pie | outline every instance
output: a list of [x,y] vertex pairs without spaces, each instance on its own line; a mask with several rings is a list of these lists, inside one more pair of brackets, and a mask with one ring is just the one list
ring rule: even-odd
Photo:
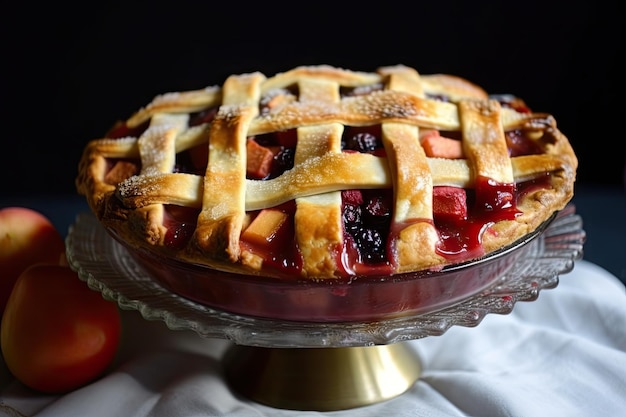
[[229,76],[222,85],[160,95],[125,121],[118,122],[103,138],[88,141],[79,163],[76,185],[101,223],[115,238],[130,248],[188,264],[249,277],[267,277],[279,280],[345,280],[370,276],[379,277],[423,271],[435,271],[488,256],[530,235],[572,200],[578,160],[570,144],[549,113],[533,113],[521,99],[508,95],[488,95],[482,88],[458,76],[439,74],[425,75],[405,65],[384,66],[371,73],[320,65],[302,66],[269,77],[259,72]]

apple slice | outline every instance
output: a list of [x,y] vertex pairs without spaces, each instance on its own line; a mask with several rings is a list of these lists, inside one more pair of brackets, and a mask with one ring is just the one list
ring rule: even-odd
[[257,179],[262,179],[266,177],[270,174],[273,160],[275,153],[270,148],[260,145],[254,139],[249,139],[246,145],[247,157],[247,173],[249,177]]
[[278,235],[281,228],[288,218],[288,215],[282,211],[275,209],[264,209],[255,217],[247,228],[242,233],[242,239],[254,245],[259,245],[263,247],[267,246]]
[[137,163],[129,161],[123,160],[117,160],[112,167],[105,176],[104,181],[108,184],[116,185],[126,179],[127,179],[136,174],[140,171]]
[[433,213],[435,218],[446,220],[456,220],[458,221],[467,219],[468,214],[467,209],[467,198],[465,190],[463,188],[448,186],[438,186],[433,188]]
[[421,136],[420,142],[425,152],[428,157],[434,157],[450,159],[462,159],[464,156],[461,141],[441,136],[438,131],[432,130]]

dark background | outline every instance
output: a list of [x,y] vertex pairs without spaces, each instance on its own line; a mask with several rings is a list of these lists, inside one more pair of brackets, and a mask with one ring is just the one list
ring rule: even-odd
[[371,72],[381,65],[406,64],[423,73],[451,73],[468,78],[492,93],[511,93],[522,97],[534,111],[553,113],[561,130],[569,137],[580,159],[578,178],[580,184],[623,185],[625,162],[623,64],[617,60],[624,55],[623,15],[617,1],[540,2],[531,0],[514,2],[455,1],[415,2],[291,2],[280,5],[265,2],[249,5],[239,2],[182,1],[160,2],[88,2],[70,7],[57,3],[42,5],[25,2],[5,9],[0,29],[3,63],[0,67],[2,115],[0,167],[3,196],[22,194],[73,194],[78,159],[87,140],[100,137],[115,120],[126,118],[158,94],[221,84],[229,74],[260,71],[269,76],[298,65],[325,64]]

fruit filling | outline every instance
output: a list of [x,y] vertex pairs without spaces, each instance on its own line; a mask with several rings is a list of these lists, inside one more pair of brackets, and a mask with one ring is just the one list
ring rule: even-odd
[[297,137],[297,132],[294,128],[290,130],[276,132],[250,137],[247,138],[246,148],[247,154],[247,179],[266,180],[275,178],[293,167]]
[[164,240],[165,245],[172,248],[181,248],[185,246],[191,238],[194,231],[199,213],[199,209],[195,209],[191,208],[174,205],[165,205],[164,225],[167,230]]
[[190,127],[197,126],[202,124],[209,123],[214,119],[218,111],[218,107],[213,107],[202,111],[196,112],[191,114],[188,123]]
[[128,178],[139,173],[140,161],[137,159],[115,158],[117,159],[109,158],[107,162],[106,174],[104,178],[104,182],[111,185],[115,185]]
[[248,213],[248,225],[242,233],[240,242],[242,248],[263,262],[264,268],[273,270],[290,277],[299,277],[302,266],[302,259],[295,240],[294,215],[296,208],[294,201],[290,201],[279,206]]
[[[437,253],[449,260],[460,261],[482,255],[481,236],[496,221],[513,219],[520,213],[517,207],[518,198],[529,190],[548,185],[549,173],[546,177],[515,184],[498,183],[488,178],[476,177],[473,188],[467,189],[454,186],[434,186],[433,191],[433,219],[414,219],[432,222],[439,236]],[[393,263],[393,230],[398,229],[392,223],[394,204],[393,189],[350,189],[341,191],[341,203],[344,243],[338,254],[339,264],[344,264],[346,271],[383,271]],[[248,213],[240,241],[242,249],[259,259],[263,266],[289,276],[297,277],[302,266],[302,261],[295,238],[294,225],[295,201]],[[249,136],[246,140],[246,176],[247,180],[262,181],[276,178],[293,167],[297,141],[297,129]],[[200,209],[166,205],[164,226],[168,229],[163,244],[175,248],[183,248],[192,237]],[[380,125],[365,126],[346,126],[341,139],[341,151],[366,153],[381,157],[386,157]],[[464,154],[460,132],[439,131],[434,129],[421,129],[419,139],[426,156],[431,158],[464,159]],[[540,154],[546,144],[554,142],[550,130],[539,128],[521,128],[504,132],[510,156]],[[205,142],[177,154],[174,171],[204,176],[208,158],[208,147]],[[140,172],[141,164],[139,159],[119,159],[109,158],[105,182],[114,185]],[[296,87],[275,90],[265,95],[260,102],[260,113],[268,113],[275,107],[297,99],[298,91]],[[119,122],[106,135],[111,138],[137,137],[149,127],[147,123],[131,128]],[[216,115],[217,107],[191,114],[189,127],[210,123]],[[341,96],[355,96],[383,89],[382,84],[355,88],[342,88]],[[510,96],[494,96],[505,106],[523,112],[530,112],[524,103]],[[429,98],[447,101],[446,96]],[[538,119],[537,124],[545,123]]]
[[344,248],[349,251],[353,251],[355,256],[349,258],[356,258],[357,262],[369,265],[389,263],[388,248],[388,238],[391,222],[393,203],[393,195],[392,190],[386,189],[374,190],[347,190],[342,192],[342,206],[344,234],[347,243]]

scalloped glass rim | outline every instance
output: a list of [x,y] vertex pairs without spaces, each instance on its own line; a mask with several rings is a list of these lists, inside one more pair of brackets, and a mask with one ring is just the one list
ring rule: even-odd
[[492,285],[456,304],[438,311],[367,322],[332,322],[328,323],[300,322],[250,317],[221,311],[190,300],[167,290],[146,273],[122,245],[114,240],[91,213],[81,213],[70,227],[66,241],[68,263],[92,289],[101,292],[104,298],[116,302],[123,310],[138,310],[146,320],[162,320],[171,330],[193,330],[202,337],[227,339],[241,345],[265,347],[342,347],[379,345],[443,334],[452,326],[475,327],[488,313],[509,314],[517,301],[534,301],[541,290],[557,287],[560,275],[571,271],[576,260],[582,257],[585,234],[580,216],[575,213],[575,208],[571,203],[556,216],[540,235],[528,242],[526,253]]

